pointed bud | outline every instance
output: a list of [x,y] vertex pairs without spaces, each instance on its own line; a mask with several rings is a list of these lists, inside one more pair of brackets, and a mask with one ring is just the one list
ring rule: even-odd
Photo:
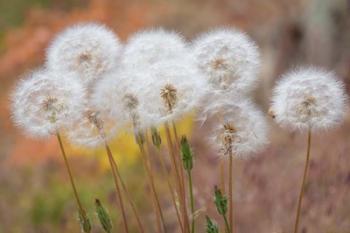
[[84,233],[90,233],[92,228],[91,225],[90,221],[87,216],[85,212],[83,211],[79,211],[79,219],[81,228]]
[[99,199],[96,199],[95,201],[96,211],[97,215],[102,226],[104,230],[108,233],[110,233],[112,228],[112,227],[111,221],[109,215],[105,209],[102,205]]
[[206,232],[209,233],[219,233],[218,225],[207,216],[206,217]]
[[159,150],[160,148],[161,144],[162,140],[161,142],[161,137],[159,131],[158,132],[157,128],[153,127],[151,128],[152,138],[153,145],[157,147]]
[[140,146],[144,145],[145,141],[145,138],[143,133],[138,131],[139,132],[135,132],[134,135],[136,143]]
[[182,158],[184,169],[188,171],[192,169],[193,167],[193,154],[190,146],[186,137],[187,136],[182,136],[181,141],[181,150]]
[[225,215],[227,211],[227,198],[221,193],[220,188],[219,190],[217,186],[215,186],[215,197],[214,201],[217,209],[220,215]]

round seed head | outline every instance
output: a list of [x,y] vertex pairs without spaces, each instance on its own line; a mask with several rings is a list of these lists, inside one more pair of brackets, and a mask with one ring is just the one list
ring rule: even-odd
[[79,78],[86,84],[88,84],[101,77],[102,74],[111,70],[116,66],[121,49],[121,45],[117,36],[103,25],[92,23],[87,24],[79,24],[68,28],[59,34],[53,41],[47,51],[47,66],[51,69],[61,71],[68,71],[77,73]]
[[313,130],[319,130],[331,128],[342,122],[345,114],[346,102],[346,96],[343,83],[337,79],[334,73],[317,68],[312,67],[310,68],[300,68],[287,73],[283,75],[281,80],[276,85],[273,92],[272,103],[270,111],[273,115],[276,122],[283,127],[293,130],[307,130],[310,128]]

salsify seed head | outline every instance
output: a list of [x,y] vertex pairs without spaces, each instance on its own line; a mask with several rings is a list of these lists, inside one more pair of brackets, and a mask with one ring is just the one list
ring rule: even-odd
[[79,24],[69,27],[58,35],[53,41],[47,51],[47,65],[50,69],[62,71],[68,71],[77,73],[79,78],[86,84],[88,84],[101,77],[102,74],[111,70],[116,66],[122,46],[118,38],[114,33],[101,24],[89,23],[87,24]]
[[295,130],[321,130],[333,127],[341,122],[344,117],[346,105],[346,96],[344,86],[342,82],[338,80],[334,73],[326,71],[322,69],[313,67],[300,68],[284,74],[281,79],[276,85],[274,89],[270,113],[278,124],[288,129]]
[[83,86],[77,79],[75,74],[71,73],[66,73],[51,71],[44,69],[38,69],[30,74],[24,79],[19,82],[12,95],[12,113],[14,122],[28,134],[35,137],[47,137],[59,130],[66,127],[68,124],[76,119],[81,117],[82,110],[80,102],[84,101],[86,97],[85,90]]
[[242,101],[239,103],[228,103],[217,109],[217,112],[211,114],[218,117],[217,122],[211,133],[212,144],[216,147],[222,156],[227,157],[231,155],[239,157],[248,157],[261,150],[262,150],[268,141],[268,128],[267,123],[262,113],[249,101]]
[[208,80],[211,87],[210,92],[231,92],[247,94],[256,86],[258,69],[260,64],[260,58],[257,46],[246,34],[238,30],[231,28],[227,28],[223,29],[218,29],[202,34],[192,42],[193,54],[198,66]]
[[188,56],[188,49],[185,41],[181,35],[173,31],[169,31],[160,28],[156,29],[145,30],[138,32],[131,36],[126,45],[123,53],[122,62],[123,66],[127,66],[131,68],[138,68],[141,66],[149,66],[161,61],[165,60],[169,60],[176,59],[180,57],[184,60],[184,56]]

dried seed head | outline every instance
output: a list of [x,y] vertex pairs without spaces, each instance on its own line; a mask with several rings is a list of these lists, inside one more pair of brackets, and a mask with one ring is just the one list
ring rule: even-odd
[[158,29],[154,29],[138,32],[131,36],[126,45],[124,51],[121,63],[124,67],[128,67],[132,69],[142,67],[147,67],[155,64],[162,61],[182,58],[183,59],[188,53],[186,46],[186,43],[182,36],[175,32],[165,30],[160,28]]
[[117,129],[117,122],[104,113],[98,111],[92,108],[91,106],[87,107],[88,103],[85,103],[85,109],[84,114],[82,118],[72,123],[70,129],[66,132],[70,141],[74,144],[89,147],[96,147],[104,143],[114,137],[116,133]]
[[115,73],[110,73],[104,76],[97,84],[93,91],[91,98],[92,105],[95,109],[101,113],[105,114],[109,118],[113,119],[118,123],[118,127],[132,126],[138,128],[142,128],[142,122],[140,120],[140,106],[139,97],[136,92],[131,89],[132,85],[136,85],[132,79],[132,74],[134,71],[127,72],[123,70],[119,70]]
[[223,155],[228,156],[232,155],[233,151],[233,150],[232,146],[235,140],[235,136],[236,130],[233,125],[234,124],[229,123],[225,123],[223,126],[223,131],[221,135],[220,135],[221,137],[223,148],[221,148]]
[[139,103],[139,102],[135,95],[129,94],[129,93],[124,96],[125,109],[130,110],[128,111],[132,111],[134,110],[138,107]]
[[78,76],[85,84],[89,84],[95,80],[101,78],[101,75],[112,70],[117,66],[117,62],[121,49],[121,45],[117,36],[103,25],[90,23],[91,24],[79,24],[68,28],[61,33],[56,37],[47,51],[47,66],[51,69],[55,70],[75,72]]
[[87,110],[85,114],[85,116],[89,121],[91,124],[95,125],[97,129],[101,132],[103,132],[103,123],[101,119],[99,117],[99,112],[90,110]]
[[314,130],[320,130],[330,128],[340,123],[344,118],[346,102],[346,96],[343,84],[339,81],[333,73],[316,68],[302,68],[283,75],[281,81],[277,83],[274,92],[271,109],[274,113],[276,122],[282,126],[294,130],[308,130],[310,127]]
[[64,128],[76,119],[81,117],[83,110],[80,103],[84,101],[86,97],[85,90],[84,88],[72,73],[62,73],[50,71],[44,69],[40,69],[30,74],[18,84],[12,96],[12,104],[13,118],[15,123],[26,131],[29,135],[39,137],[46,137],[56,132],[56,131]]
[[167,84],[164,88],[161,89],[160,94],[166,105],[168,109],[168,112],[171,113],[176,103],[177,97],[177,92],[176,88],[172,85],[171,84]]
[[246,94],[251,92],[256,86],[257,80],[257,74],[260,63],[259,53],[256,45],[247,35],[235,29],[217,29],[199,36],[192,44],[194,57],[198,66],[210,83],[209,96],[214,92],[230,92]]
[[212,131],[212,140],[213,144],[218,150],[222,156],[226,157],[231,155],[241,157],[245,157],[253,154],[261,150],[266,145],[268,140],[267,135],[267,124],[261,112],[249,101],[242,101],[239,103],[232,103],[228,102],[216,110],[218,111],[211,113],[212,116],[216,116],[220,115],[219,119],[220,123],[216,125]]
[[201,74],[192,62],[174,61],[164,61],[147,68],[139,73],[133,75],[136,85],[133,85],[134,93],[138,93],[139,99],[143,100],[141,107],[140,105],[141,112],[140,116],[143,123],[149,127],[158,125],[169,120],[175,120],[184,114],[195,109],[199,104],[205,92],[207,86],[205,80],[201,78]]

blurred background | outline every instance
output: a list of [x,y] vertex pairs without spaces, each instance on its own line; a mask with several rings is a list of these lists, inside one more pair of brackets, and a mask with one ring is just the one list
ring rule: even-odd
[[[142,28],[160,26],[181,32],[189,40],[198,34],[217,26],[233,26],[244,30],[257,42],[262,56],[261,81],[255,98],[263,111],[267,112],[272,86],[282,73],[298,65],[318,65],[335,71],[350,91],[350,1],[344,0],[175,0],[89,0],[0,0],[0,233],[34,233],[79,232],[75,204],[56,140],[39,141],[28,138],[13,126],[10,118],[9,95],[14,85],[21,75],[43,64],[45,51],[52,38],[64,28],[78,22],[95,21],[107,24],[125,41],[130,34]],[[251,160],[235,160],[235,221],[236,233],[280,233],[291,232],[305,156],[306,135],[287,133],[279,128],[271,121],[271,144],[263,151]],[[314,137],[310,170],[303,207],[301,233],[350,233],[350,117],[348,113],[345,123],[339,128]],[[69,147],[68,152],[80,193],[94,225],[93,233],[103,232],[94,213],[94,198],[100,198],[107,207],[113,218],[114,232],[119,232],[118,225],[120,214],[117,207],[112,178],[103,150],[90,151]],[[203,138],[206,130],[195,123],[192,116],[187,116],[179,123],[181,132],[190,135],[196,156],[194,182],[199,212],[197,232],[204,232],[204,217],[207,213],[220,223],[220,219],[216,214],[212,199],[213,186],[218,183],[218,169],[219,159]],[[144,180],[144,172],[131,136],[121,134],[112,144],[112,148],[120,164],[122,172],[148,229],[153,229],[154,218],[151,209],[151,201],[147,201],[149,191]],[[165,181],[158,178],[157,183],[170,232],[175,232],[176,220]],[[136,225],[132,223],[132,228],[136,233]],[[130,220],[133,214],[129,210]]]

